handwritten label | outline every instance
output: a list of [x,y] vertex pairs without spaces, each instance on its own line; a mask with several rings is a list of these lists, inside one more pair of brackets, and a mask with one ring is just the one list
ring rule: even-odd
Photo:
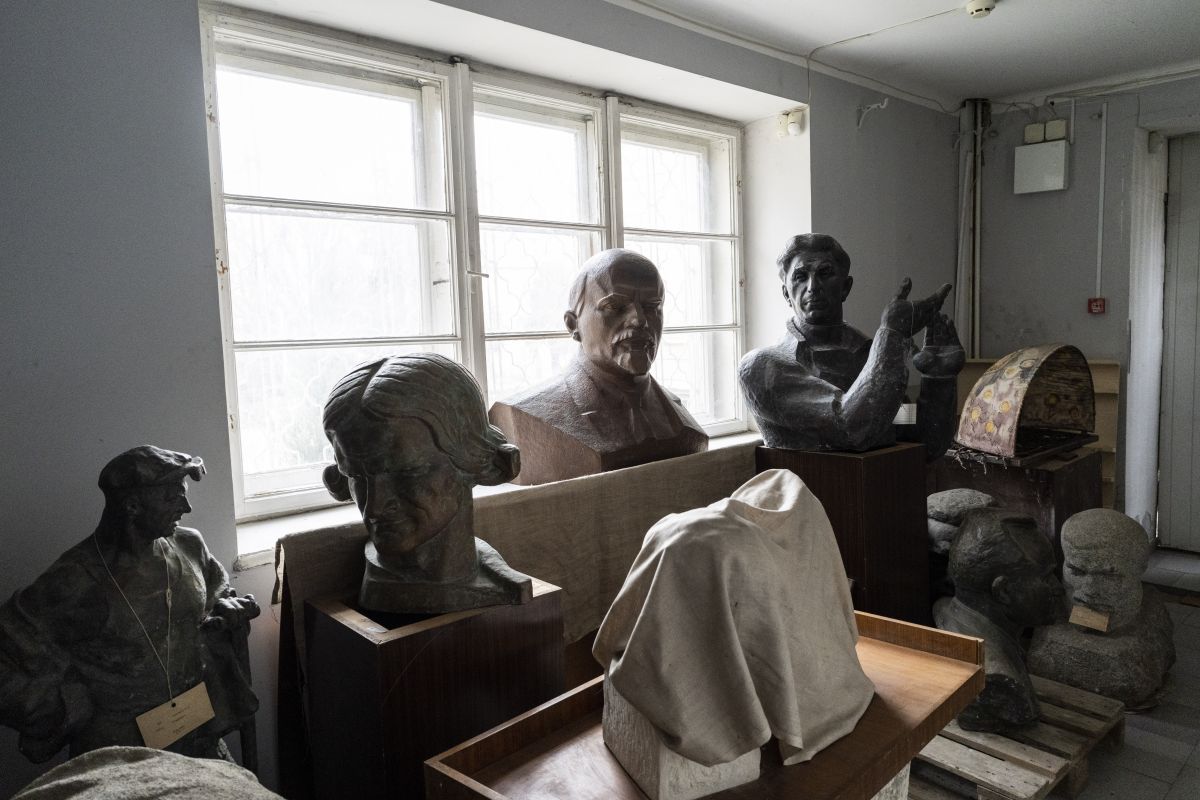
[[161,749],[167,747],[213,718],[215,715],[204,681],[182,693],[171,700],[136,717],[136,722],[146,747]]
[[1073,624],[1107,633],[1109,625],[1109,615],[1083,605],[1073,605],[1069,621]]

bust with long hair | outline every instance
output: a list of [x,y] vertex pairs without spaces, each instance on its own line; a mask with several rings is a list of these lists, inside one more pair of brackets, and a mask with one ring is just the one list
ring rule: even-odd
[[367,529],[366,567],[359,600],[365,608],[402,613],[440,613],[500,603],[521,603],[531,599],[531,578],[511,569],[494,549],[474,536],[472,486],[508,482],[520,471],[519,452],[488,420],[479,386],[465,368],[440,355],[425,353],[383,358],[356,367],[333,388],[324,409],[323,426],[337,462],[324,470],[324,483],[335,499],[355,501]]

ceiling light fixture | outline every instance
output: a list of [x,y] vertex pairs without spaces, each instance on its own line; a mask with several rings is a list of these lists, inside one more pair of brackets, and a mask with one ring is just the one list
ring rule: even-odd
[[968,0],[965,6],[965,9],[971,18],[979,19],[988,16],[996,6],[996,0]]

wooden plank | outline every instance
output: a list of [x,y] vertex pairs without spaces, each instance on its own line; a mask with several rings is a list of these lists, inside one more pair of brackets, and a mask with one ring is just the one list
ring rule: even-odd
[[1123,714],[1125,709],[1124,705],[1119,701],[1035,675],[1030,675],[1037,697],[1046,702],[1108,721]]
[[1089,738],[1098,739],[1115,723],[1111,721],[1100,720],[1090,716],[1046,702],[1040,702],[1040,719],[1045,722],[1057,727],[1082,734]]
[[1083,755],[1090,746],[1090,740],[1080,734],[1054,727],[1043,722],[1039,722],[1034,726],[1012,734],[1013,739],[1040,748],[1069,760],[1074,760]]
[[979,665],[983,665],[983,640],[978,638],[859,611],[855,611],[855,618],[860,636]]
[[1065,773],[1072,762],[1066,759],[998,734],[978,731],[969,731],[961,728],[956,721],[947,725],[940,735],[984,753],[1044,775],[1056,782]]
[[1048,777],[973,749],[939,735],[923,748],[918,757],[952,774],[970,781],[982,790],[989,790],[1013,800],[1036,800],[1047,794],[1053,781]]
[[911,774],[908,795],[909,800],[962,800],[961,796],[949,790]]

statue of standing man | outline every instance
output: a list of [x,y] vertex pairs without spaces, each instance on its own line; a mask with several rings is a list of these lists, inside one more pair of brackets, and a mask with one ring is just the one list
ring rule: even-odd
[[905,277],[894,299],[884,308],[879,329],[873,340],[844,322],[843,305],[853,285],[848,254],[834,238],[821,233],[793,236],[777,262],[784,298],[794,311],[784,338],[778,345],[749,352],[739,364],[739,378],[745,398],[767,446],[782,449],[864,451],[896,442],[893,421],[904,398],[908,379],[907,356],[915,349],[911,338],[925,329],[925,343],[912,360],[922,377],[915,430],[902,431],[902,439],[924,442],[929,460],[941,456],[952,441],[955,418],[955,379],[966,359],[952,322],[939,310],[951,287],[947,283],[927,299],[909,301],[911,281]]
[[[222,565],[210,554],[199,532],[177,524],[192,509],[187,499],[187,479],[199,480],[205,469],[199,457],[142,445],[116,456],[102,470],[98,482],[106,500],[96,531],[62,554],[32,585],[15,593],[0,609],[0,723],[18,730],[20,750],[33,762],[45,761],[69,744],[71,756],[110,745],[153,746],[196,757],[229,757],[221,737],[252,719],[258,707],[245,660],[245,630],[260,611],[252,595],[237,596]],[[163,738],[156,726],[160,716],[173,716],[182,705],[188,709],[186,730],[174,729]]]

